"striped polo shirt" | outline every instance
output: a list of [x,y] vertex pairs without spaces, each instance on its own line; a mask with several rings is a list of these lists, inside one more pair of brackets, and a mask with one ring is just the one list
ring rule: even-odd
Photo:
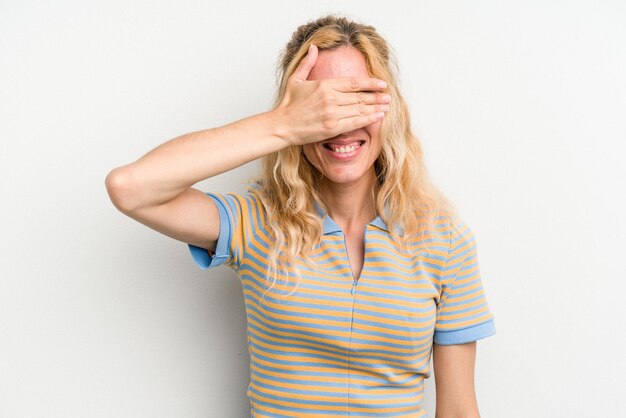
[[244,193],[205,193],[215,201],[219,212],[220,232],[215,253],[211,254],[205,249],[188,244],[193,260],[202,269],[223,265],[232,268],[241,280],[247,317],[247,336],[250,359],[250,382],[247,393],[250,400],[252,417],[424,417],[423,399],[424,379],[429,377],[432,343],[444,345],[466,343],[495,334],[494,318],[488,307],[480,276],[475,238],[463,220],[442,216],[437,219],[437,230],[427,241],[428,251],[417,247],[406,256],[391,238],[387,226],[380,216],[365,226],[365,252],[363,268],[358,281],[354,280],[341,228],[317,205],[317,210],[324,223],[321,245],[316,245],[311,257],[315,263],[315,268],[300,263],[301,283],[294,294],[286,296],[292,289],[278,281],[276,287],[262,300],[270,241],[263,205],[256,195],[249,191]]

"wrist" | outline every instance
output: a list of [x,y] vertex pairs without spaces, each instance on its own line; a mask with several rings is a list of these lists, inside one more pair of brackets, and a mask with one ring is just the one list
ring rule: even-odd
[[300,145],[298,144],[297,137],[293,131],[291,124],[289,122],[289,117],[286,109],[282,107],[279,107],[267,112],[268,119],[270,126],[270,130],[273,136],[284,142],[286,146]]

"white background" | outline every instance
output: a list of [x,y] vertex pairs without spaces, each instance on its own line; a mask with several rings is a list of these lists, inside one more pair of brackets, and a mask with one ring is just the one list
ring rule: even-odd
[[[185,244],[160,235],[116,211],[108,199],[103,180],[111,168],[131,162],[161,143],[183,133],[216,126],[269,109],[275,87],[274,70],[278,54],[297,26],[326,12],[338,12],[376,26],[395,49],[401,68],[402,90],[410,104],[415,130],[424,144],[428,166],[437,184],[454,200],[477,237],[483,284],[496,321],[497,335],[479,342],[476,370],[477,395],[483,418],[574,417],[626,417],[625,262],[626,224],[624,220],[626,112],[626,5],[621,1],[277,1],[269,2],[133,1],[4,1],[0,6],[0,172],[2,228],[0,246],[0,417],[245,417],[250,412],[247,398],[248,366],[242,291],[236,275],[225,267],[203,272],[194,265]],[[206,191],[241,191],[259,166],[254,162],[195,186]],[[428,379],[427,408],[434,417],[434,384]]]

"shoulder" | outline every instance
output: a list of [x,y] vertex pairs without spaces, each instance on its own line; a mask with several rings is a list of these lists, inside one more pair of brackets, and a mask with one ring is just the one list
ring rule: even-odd
[[215,192],[207,194],[214,198],[218,204],[225,211],[234,219],[240,219],[244,220],[248,219],[260,223],[264,223],[264,206],[260,195],[257,189],[251,188],[244,192]]
[[259,212],[263,209],[263,204],[261,199],[259,195],[255,192],[246,191],[248,192],[228,192],[220,194],[216,194],[219,196],[226,202],[230,205],[235,205],[241,208],[254,212]]
[[437,238],[446,239],[451,245],[460,240],[464,240],[468,241],[474,239],[473,231],[463,217],[457,213],[445,212],[441,212],[437,217],[435,223],[435,234],[439,237]]
[[455,259],[461,253],[465,253],[475,247],[475,239],[472,230],[464,218],[457,213],[441,212],[434,217],[432,227],[423,241],[427,254],[437,260],[437,264],[446,265],[451,259]]
[[477,246],[475,237],[473,231],[463,217],[458,214],[446,215],[442,221],[442,232],[446,247],[445,254],[445,270],[451,270],[460,267],[461,263],[468,262],[476,257],[477,250]]

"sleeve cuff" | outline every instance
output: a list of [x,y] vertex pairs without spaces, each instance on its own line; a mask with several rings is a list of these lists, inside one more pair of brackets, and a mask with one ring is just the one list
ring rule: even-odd
[[461,344],[471,342],[494,335],[496,333],[494,320],[491,319],[487,322],[458,330],[442,331],[435,331],[434,336],[434,343],[440,345],[444,345]]
[[195,263],[200,269],[205,270],[222,264],[227,261],[230,255],[228,251],[230,240],[230,226],[228,214],[222,202],[218,199],[208,193],[207,193],[214,201],[218,209],[220,226],[220,231],[215,252],[212,256],[207,249],[190,244],[188,244],[188,248]]

